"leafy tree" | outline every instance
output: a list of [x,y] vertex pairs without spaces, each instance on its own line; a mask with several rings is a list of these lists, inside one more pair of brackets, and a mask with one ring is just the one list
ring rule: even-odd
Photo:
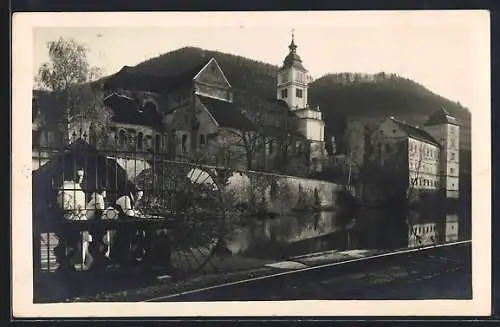
[[55,107],[47,108],[39,108],[43,111],[52,111],[49,121],[45,121],[46,125],[51,125],[64,132],[68,140],[72,132],[85,131],[89,130],[97,141],[105,133],[111,118],[111,111],[102,104],[102,95],[99,85],[93,82],[101,76],[102,72],[99,67],[91,66],[88,61],[89,50],[83,45],[78,43],[72,39],[60,39],[47,42],[49,61],[41,65],[35,78],[35,86],[46,96],[51,97]]

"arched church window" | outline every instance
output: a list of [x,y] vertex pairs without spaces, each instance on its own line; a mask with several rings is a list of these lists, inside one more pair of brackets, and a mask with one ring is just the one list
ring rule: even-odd
[[89,128],[89,144],[94,145],[96,145],[96,130],[94,124],[91,124]]
[[124,146],[126,142],[126,134],[124,130],[120,130],[118,136],[118,142],[120,146]]
[[160,152],[161,148],[161,139],[160,135],[157,134],[155,137],[155,152]]
[[185,134],[182,135],[181,145],[181,149],[183,153],[186,153],[187,151],[187,135]]
[[137,147],[140,151],[141,150],[143,149],[143,134],[142,132],[138,132],[137,137]]

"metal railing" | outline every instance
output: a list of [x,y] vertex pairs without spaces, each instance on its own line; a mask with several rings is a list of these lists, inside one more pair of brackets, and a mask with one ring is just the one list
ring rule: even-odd
[[164,154],[116,150],[103,152],[78,139],[65,149],[43,148],[33,149],[34,159],[43,160],[34,166],[38,168],[33,173],[33,204],[34,274],[36,279],[42,273],[85,271],[104,271],[117,268],[122,271],[138,268],[146,270],[152,267],[162,267],[180,274],[194,273],[209,261],[225,232],[225,209],[219,185],[223,170],[194,163],[172,161]]

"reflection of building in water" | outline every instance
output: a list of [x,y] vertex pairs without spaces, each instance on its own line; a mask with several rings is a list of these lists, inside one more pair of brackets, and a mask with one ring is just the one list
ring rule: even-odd
[[459,227],[459,219],[457,214],[449,214],[446,216],[445,235],[445,241],[447,242],[451,242],[456,241],[460,238],[458,237]]
[[411,247],[423,245],[427,245],[435,243],[438,237],[438,231],[439,229],[436,222],[430,222],[424,223],[416,224],[412,226],[412,230],[409,231],[408,239],[408,246]]
[[444,234],[442,238],[445,242],[453,242],[458,241],[459,237],[459,219],[457,214],[447,214],[445,220],[445,224],[444,229],[439,227],[439,222],[432,222],[418,223],[413,225],[411,230],[409,230],[408,239],[408,246],[410,247],[434,244],[434,243],[440,239],[440,233],[442,229]]

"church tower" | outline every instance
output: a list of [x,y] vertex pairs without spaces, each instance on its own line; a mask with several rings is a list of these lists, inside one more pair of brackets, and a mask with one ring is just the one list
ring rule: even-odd
[[453,116],[443,108],[442,108],[429,117],[428,121],[424,124],[423,129],[429,133],[441,146],[440,159],[440,176],[441,188],[445,190],[447,198],[458,198],[459,194],[459,152],[460,148],[459,139],[459,124]]
[[308,84],[310,80],[310,76],[307,70],[303,65],[301,59],[297,53],[297,46],[294,40],[294,36],[292,33],[292,39],[289,48],[289,53],[285,58],[283,64],[278,73],[277,90],[277,98],[287,103],[290,109],[294,112],[298,119],[298,128],[300,133],[311,142],[324,142],[324,122],[319,108],[310,108],[308,102]]

